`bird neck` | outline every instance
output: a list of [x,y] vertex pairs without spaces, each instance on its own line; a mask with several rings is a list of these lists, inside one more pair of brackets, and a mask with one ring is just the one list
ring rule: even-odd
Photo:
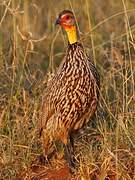
[[72,26],[68,27],[65,27],[65,30],[67,34],[68,38],[69,44],[73,44],[77,42],[77,37],[76,26]]

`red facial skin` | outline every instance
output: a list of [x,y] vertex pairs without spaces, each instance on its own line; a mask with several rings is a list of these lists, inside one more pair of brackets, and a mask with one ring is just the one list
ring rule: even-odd
[[74,27],[75,25],[75,20],[73,14],[69,13],[65,13],[67,14],[63,14],[60,18],[60,25],[65,29],[70,29]]

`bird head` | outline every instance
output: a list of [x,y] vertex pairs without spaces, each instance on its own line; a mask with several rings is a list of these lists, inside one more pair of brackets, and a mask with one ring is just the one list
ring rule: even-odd
[[55,24],[57,25],[57,24],[61,25],[64,29],[67,28],[72,28],[70,27],[75,26],[75,19],[73,14],[72,11],[68,10],[63,10],[59,15],[57,19]]
[[69,43],[72,44],[76,42],[77,42],[77,38],[76,27],[75,19],[73,14],[72,11],[68,10],[63,10],[59,15],[55,23],[57,25],[59,25],[67,32]]

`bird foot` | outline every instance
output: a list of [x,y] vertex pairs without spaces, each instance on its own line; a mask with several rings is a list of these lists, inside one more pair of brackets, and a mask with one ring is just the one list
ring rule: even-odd
[[46,165],[50,164],[50,162],[48,158],[41,154],[42,155],[39,155],[38,159],[39,163],[43,164],[41,165]]
[[75,158],[74,157],[68,161],[69,166],[70,170],[70,171],[72,174],[75,173],[76,170],[78,169],[79,165]]

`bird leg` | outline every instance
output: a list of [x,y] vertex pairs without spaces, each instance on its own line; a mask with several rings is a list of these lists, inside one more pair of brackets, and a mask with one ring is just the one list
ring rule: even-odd
[[73,169],[74,171],[76,164],[74,156],[74,144],[73,139],[74,138],[70,137],[69,136],[67,144],[64,144],[64,152],[65,158],[68,163],[71,170],[71,173]]
[[47,155],[45,155],[41,154],[38,158],[40,163],[44,165],[50,164],[50,161],[54,155],[56,151],[55,148],[52,152]]

